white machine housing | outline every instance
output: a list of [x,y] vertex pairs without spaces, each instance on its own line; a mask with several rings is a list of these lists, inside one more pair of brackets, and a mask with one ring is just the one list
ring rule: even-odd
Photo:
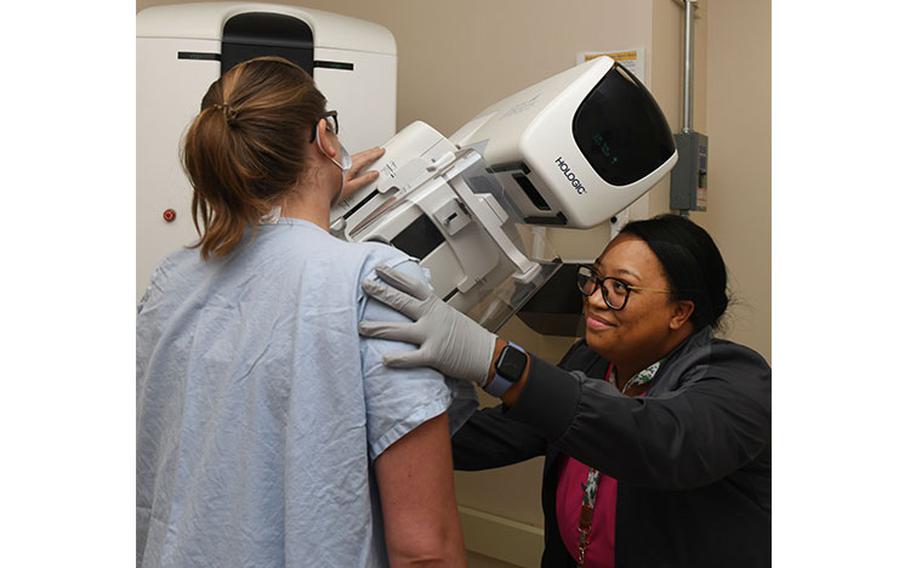
[[567,70],[504,99],[486,109],[451,136],[453,143],[462,146],[484,144],[484,158],[528,223],[554,225],[572,228],[590,228],[603,222],[636,200],[672,169],[677,159],[671,132],[657,104],[646,88],[631,73],[608,57],[601,57]]
[[491,330],[497,329],[543,286],[561,264],[546,241],[543,227],[587,228],[605,222],[641,196],[670,171],[678,158],[669,127],[655,100],[632,74],[605,56],[567,70],[492,105],[448,138],[423,122],[412,123],[385,144],[386,153],[375,166],[381,172],[378,180],[337,205],[331,212],[331,230],[337,237],[352,241],[378,241],[388,243],[416,257],[430,272],[435,293]]
[[377,24],[321,11],[287,5],[244,2],[215,2],[150,7],[137,14],[137,295],[141,295],[148,284],[152,268],[166,254],[197,240],[190,209],[192,190],[179,162],[179,145],[184,132],[198,111],[205,91],[231,64],[260,55],[281,55],[294,60],[313,76],[317,85],[328,101],[328,108],[338,110],[342,139],[352,152],[383,144],[396,132],[397,51],[394,38],[387,29]]

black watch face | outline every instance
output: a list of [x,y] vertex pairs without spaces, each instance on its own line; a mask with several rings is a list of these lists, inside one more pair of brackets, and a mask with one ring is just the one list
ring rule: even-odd
[[497,368],[497,373],[510,381],[515,382],[519,380],[527,362],[527,355],[520,350],[508,345],[502,352]]

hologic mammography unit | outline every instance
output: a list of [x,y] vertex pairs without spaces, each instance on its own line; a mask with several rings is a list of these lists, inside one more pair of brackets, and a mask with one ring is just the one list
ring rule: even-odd
[[[589,228],[608,220],[644,194],[670,171],[678,158],[669,127],[654,98],[631,73],[607,57],[598,58],[555,75],[491,105],[448,138],[419,120],[394,135],[395,46],[390,34],[380,26],[325,13],[282,6],[250,4],[205,4],[161,7],[139,13],[139,197],[137,201],[140,290],[144,288],[153,264],[167,252],[194,239],[189,212],[190,190],[176,159],[180,135],[192,118],[207,87],[229,65],[264,53],[272,43],[283,50],[308,29],[312,32],[298,42],[305,47],[309,41],[314,79],[343,120],[342,138],[353,152],[380,143],[387,152],[373,167],[381,172],[378,180],[337,205],[331,212],[331,233],[347,241],[382,241],[405,251],[430,270],[433,289],[443,299],[494,332],[532,298],[562,266],[561,258],[547,242],[545,227]],[[209,56],[214,63],[198,69],[182,67],[181,50]],[[180,209],[183,226],[168,223],[161,210]],[[180,9],[193,16],[176,25],[169,12]],[[159,85],[160,95],[142,94],[143,86]],[[231,44],[257,46],[244,52]],[[387,98],[373,99],[377,87]],[[154,15],[153,23],[142,23],[145,15]],[[369,91],[369,101],[357,98]],[[230,25],[239,20],[249,27]]]

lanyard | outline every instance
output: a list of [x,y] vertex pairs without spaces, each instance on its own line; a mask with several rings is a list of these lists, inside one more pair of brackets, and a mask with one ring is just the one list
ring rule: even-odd
[[[585,561],[586,550],[590,542],[591,532],[593,521],[593,511],[597,495],[597,491],[601,475],[599,471],[589,466],[588,476],[582,487],[583,491],[582,502],[578,525],[579,537],[577,552],[578,552],[578,560],[577,567],[582,568]],[[646,384],[652,381],[662,363],[662,359],[638,373],[627,382],[622,391],[623,395],[630,386]],[[603,379],[616,386],[615,371],[612,361],[608,367]]]

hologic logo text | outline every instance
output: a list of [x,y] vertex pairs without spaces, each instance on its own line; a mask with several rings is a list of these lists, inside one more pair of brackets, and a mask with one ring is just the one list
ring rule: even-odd
[[579,195],[583,194],[587,192],[585,187],[561,156],[555,160],[555,162]]

